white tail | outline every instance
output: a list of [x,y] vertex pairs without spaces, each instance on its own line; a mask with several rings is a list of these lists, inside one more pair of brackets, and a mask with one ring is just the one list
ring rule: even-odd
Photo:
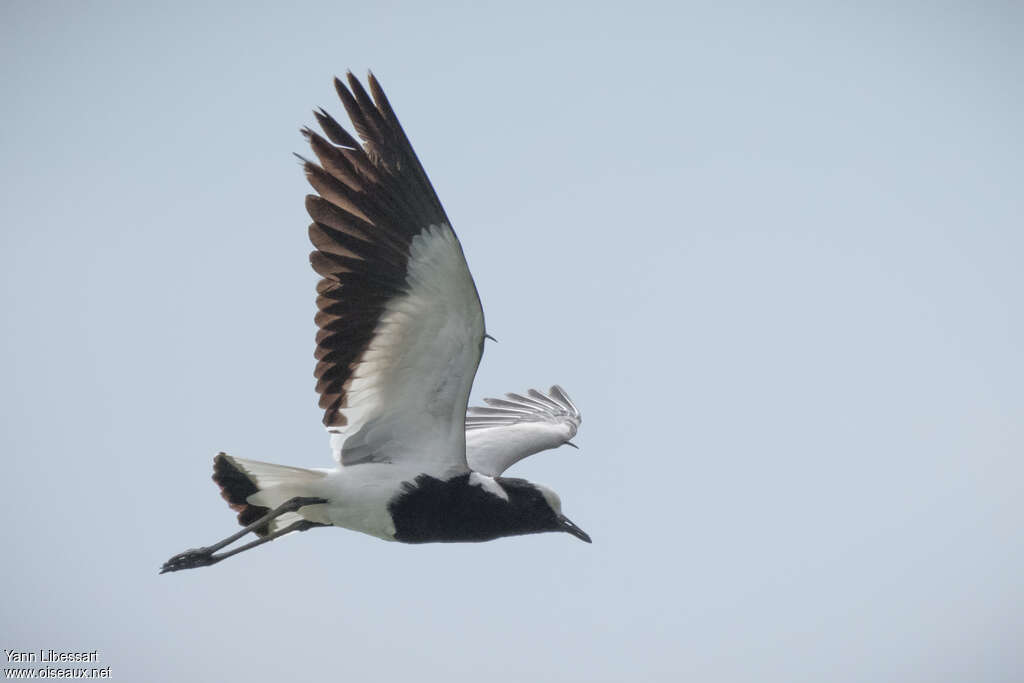
[[[232,508],[238,512],[238,520],[241,525],[246,526],[289,499],[299,496],[319,496],[320,486],[326,474],[321,471],[312,470],[238,458],[221,453],[215,457],[213,479],[221,489],[222,495]],[[269,525],[255,532],[261,535],[274,532],[302,519],[329,525],[324,505],[305,506],[298,512],[286,513],[271,521]]]

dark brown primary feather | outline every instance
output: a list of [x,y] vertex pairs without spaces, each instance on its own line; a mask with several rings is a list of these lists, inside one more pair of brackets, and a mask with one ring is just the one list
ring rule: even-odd
[[411,239],[427,227],[449,222],[442,206],[380,86],[372,73],[367,77],[371,96],[350,72],[347,85],[335,78],[336,90],[362,143],[354,138],[324,110],[313,112],[326,138],[307,128],[303,131],[318,162],[303,159],[306,176],[318,195],[307,196],[306,207],[313,221],[308,233],[315,249],[310,258],[314,270],[322,277],[317,287],[318,326],[315,374],[326,426],[344,426],[344,417],[338,410],[346,406],[346,387],[371,338],[388,301],[406,292],[406,273]]

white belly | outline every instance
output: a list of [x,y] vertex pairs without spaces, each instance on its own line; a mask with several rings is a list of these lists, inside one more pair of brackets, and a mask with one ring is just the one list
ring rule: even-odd
[[328,521],[333,525],[368,534],[386,540],[394,540],[395,527],[387,506],[400,490],[403,481],[412,481],[418,473],[392,464],[367,463],[328,471],[327,476],[319,483],[325,488],[320,495],[330,502],[325,506]]

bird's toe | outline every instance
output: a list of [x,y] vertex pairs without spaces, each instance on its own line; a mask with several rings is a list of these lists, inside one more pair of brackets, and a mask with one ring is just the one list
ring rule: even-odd
[[212,565],[215,561],[210,550],[205,548],[187,550],[174,556],[163,564],[160,574],[164,573],[205,566]]

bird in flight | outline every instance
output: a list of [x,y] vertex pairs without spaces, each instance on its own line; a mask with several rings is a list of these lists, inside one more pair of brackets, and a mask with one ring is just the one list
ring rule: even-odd
[[[561,387],[486,400],[487,406],[467,408],[469,393],[487,337],[480,300],[460,244],[426,174],[375,76],[368,74],[369,91],[349,72],[346,84],[335,78],[336,89],[361,143],[324,110],[314,112],[324,135],[307,128],[302,131],[318,160],[301,159],[307,179],[317,193],[306,197],[313,268],[321,277],[317,286],[316,387],[337,466],[329,469],[307,469],[241,459],[221,453],[215,457],[213,478],[244,528],[216,544],[176,554],[164,564],[160,573],[207,566],[282,536],[316,527],[339,526],[388,540],[409,543],[486,541],[507,536],[554,531],[566,532],[588,543],[592,539],[563,514],[558,494],[545,486],[501,475],[514,463],[539,451],[570,443],[582,420],[579,410]],[[249,543],[219,552],[250,533],[259,537]]]

